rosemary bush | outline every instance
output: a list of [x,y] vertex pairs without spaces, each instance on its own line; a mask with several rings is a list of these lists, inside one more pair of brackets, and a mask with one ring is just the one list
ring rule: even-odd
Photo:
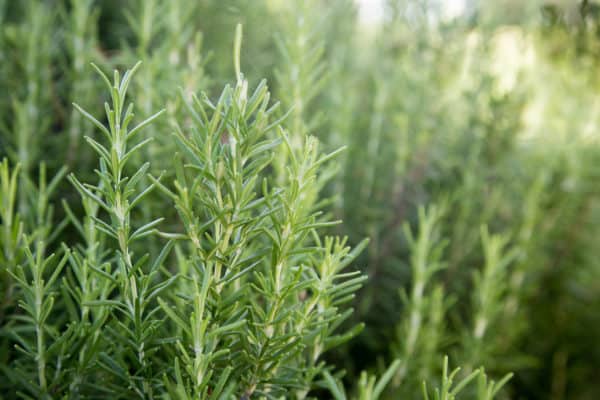
[[[597,381],[600,292],[597,237],[599,233],[597,112],[597,7],[590,1],[571,11],[551,2],[540,7],[502,2],[470,2],[464,13],[449,19],[435,2],[385,0],[383,21],[367,26],[359,22],[358,7],[353,0],[220,1],[0,0],[0,398],[109,398],[246,399],[257,398],[414,399],[596,399],[600,394]],[[520,68],[514,71],[501,61],[516,42]]]

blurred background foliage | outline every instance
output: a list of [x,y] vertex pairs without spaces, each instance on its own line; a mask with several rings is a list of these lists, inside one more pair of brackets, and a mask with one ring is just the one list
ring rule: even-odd
[[[83,146],[83,135],[95,135],[70,104],[74,100],[97,115],[100,111],[99,83],[88,67],[90,60],[107,69],[145,62],[134,88],[139,113],[146,116],[165,106],[169,116],[149,128],[157,139],[143,150],[157,172],[168,167],[174,148],[169,137],[174,120],[185,120],[177,91],[189,95],[202,89],[215,94],[234,74],[231,54],[235,23],[244,23],[243,69],[253,86],[264,76],[287,111],[292,143],[307,134],[315,134],[329,151],[347,145],[326,188],[329,211],[344,222],[334,228],[354,245],[369,236],[371,242],[358,261],[370,278],[355,302],[354,322],[365,321],[365,332],[328,357],[347,372],[343,381],[350,387],[363,369],[380,373],[397,357],[403,362],[388,390],[390,398],[415,398],[423,379],[437,383],[443,354],[468,371],[482,364],[491,376],[499,378],[509,371],[516,373],[503,392],[505,398],[554,399],[600,399],[600,261],[599,133],[600,2],[590,1],[467,0],[459,13],[447,15],[447,1],[398,0],[364,3],[362,7],[383,7],[379,21],[361,22],[361,11],[353,0],[131,0],[0,1],[0,156],[21,163],[23,186],[37,180],[43,160],[52,174],[64,165],[84,175],[96,161],[89,146]],[[78,204],[76,191],[65,183],[54,197]],[[18,208],[26,217],[30,200],[21,197]],[[156,195],[155,209],[165,213],[165,201]],[[67,227],[64,237],[75,234]],[[56,208],[57,221],[64,212]],[[142,212],[156,215],[150,207]]]

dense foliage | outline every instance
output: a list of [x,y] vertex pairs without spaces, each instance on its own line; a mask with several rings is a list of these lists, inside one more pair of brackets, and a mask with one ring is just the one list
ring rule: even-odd
[[386,0],[383,21],[361,25],[354,0],[168,0],[48,0],[0,1],[0,398],[103,398],[248,399],[252,398],[595,399],[600,396],[597,374],[600,363],[600,250],[594,239],[600,234],[598,125],[599,5],[592,1],[562,6],[556,2],[470,1],[462,14],[450,17],[439,3],[416,0]]

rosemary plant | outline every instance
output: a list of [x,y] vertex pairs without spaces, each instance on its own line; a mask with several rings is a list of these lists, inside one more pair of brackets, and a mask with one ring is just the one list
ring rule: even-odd
[[[56,256],[45,257],[45,242],[51,231],[34,231],[33,241],[23,235],[24,243],[33,243],[33,251],[25,247],[26,266],[8,272],[19,283],[29,317],[18,319],[34,327],[34,346],[15,332],[15,339],[30,357],[13,363],[12,381],[39,398],[61,393],[81,397],[102,393],[117,398],[156,398],[167,392],[172,397],[214,398],[257,395],[278,396],[293,393],[303,399],[314,387],[315,378],[326,368],[322,354],[359,333],[361,326],[339,334],[335,331],[353,310],[339,311],[365,280],[361,273],[344,271],[364,245],[351,250],[342,238],[321,237],[317,231],[334,223],[320,218],[315,183],[322,168],[336,154],[319,155],[316,139],[308,137],[301,152],[293,149],[279,120],[273,118],[277,105],[270,105],[268,89],[264,80],[249,96],[248,83],[238,69],[241,33],[238,29],[235,61],[238,80],[234,88],[226,87],[215,104],[204,94],[187,103],[192,123],[178,128],[175,138],[183,156],[175,158],[173,190],[150,175],[152,183],[142,190],[137,189],[150,168],[147,162],[130,175],[132,157],[153,138],[139,139],[141,131],[163,113],[157,113],[130,129],[134,107],[124,105],[127,91],[139,63],[121,77],[116,71],[112,82],[95,66],[110,93],[111,103],[105,103],[107,126],[76,104],[75,108],[102,133],[102,142],[85,137],[99,157],[98,184],[81,183],[72,173],[69,179],[82,197],[85,215],[81,222],[65,202],[65,213],[84,239],[80,246],[64,246],[63,257],[46,281],[45,272]],[[169,234],[156,230],[163,218],[140,222],[131,217],[156,185],[174,201],[185,233]],[[280,187],[264,172],[273,161],[273,150],[282,144],[289,153],[288,185]],[[72,321],[49,325],[58,279],[69,260],[70,269],[62,283],[62,301]],[[154,235],[166,239],[158,256],[140,254],[138,244]],[[41,176],[38,212],[45,216],[45,202],[61,175],[47,187]],[[10,174],[4,162],[3,183],[9,190],[9,206],[14,200],[16,173]],[[37,385],[27,384],[28,361],[37,364]],[[47,364],[52,362],[58,380],[50,384]],[[59,351],[47,344],[46,335],[51,332]],[[176,258],[168,257],[177,240]],[[12,229],[12,218],[6,217],[7,229]],[[46,219],[37,222],[43,227],[49,226]],[[271,138],[275,130],[281,138]]]
[[[597,375],[600,295],[599,249],[594,240],[600,233],[598,124],[598,14],[593,1],[567,10],[562,5],[515,2],[468,2],[463,13],[450,17],[442,1],[384,0],[382,21],[368,21],[355,0],[217,0],[191,1],[45,0],[0,1],[0,397],[55,399],[145,398],[214,399],[334,398],[338,399],[467,398],[596,399],[600,394]],[[90,61],[101,71],[123,70],[141,60],[143,64],[122,75],[90,74]],[[239,30],[233,41],[228,32],[244,22],[244,49]],[[445,355],[462,369],[452,371]]]
[[[444,211],[440,208],[433,206],[428,210],[421,208],[419,212],[419,234],[415,238],[408,225],[405,225],[405,234],[412,252],[411,260],[412,274],[412,280],[411,289],[409,294],[402,293],[407,309],[406,317],[398,327],[397,340],[399,347],[396,354],[402,361],[394,377],[394,386],[400,386],[403,380],[409,372],[409,367],[413,364],[412,358],[416,356],[429,357],[437,353],[438,338],[432,337],[433,331],[428,335],[423,335],[424,327],[428,323],[432,325],[430,329],[434,330],[439,329],[439,325],[443,312],[443,292],[440,286],[431,295],[428,293],[430,284],[435,273],[443,267],[440,259],[446,243],[439,238],[439,223]],[[413,363],[420,366],[426,367],[426,363]],[[421,378],[427,379],[428,375]]]
[[492,340],[485,340],[487,332],[498,323],[503,302],[499,300],[506,294],[508,275],[508,269],[515,256],[515,249],[506,249],[508,237],[499,235],[490,235],[486,227],[482,227],[481,234],[485,260],[485,265],[481,271],[477,271],[474,275],[473,308],[474,312],[472,329],[470,334],[471,340],[464,340],[467,347],[466,352],[472,352],[472,362],[478,364],[485,360],[487,352],[483,349],[484,343],[491,344]]
[[[248,83],[240,72],[239,57],[241,32],[238,28],[235,58],[237,81],[234,88],[226,87],[215,105],[206,96],[195,98],[189,106],[192,122],[189,135],[180,127],[176,136],[186,163],[180,158],[176,161],[177,178],[172,191],[161,185],[162,189],[175,202],[189,242],[185,264],[189,265],[189,290],[193,291],[189,323],[183,316],[187,312],[175,311],[176,299],[159,301],[182,335],[177,345],[180,354],[174,366],[178,379],[169,384],[172,393],[181,392],[193,396],[217,396],[224,390],[240,393],[247,398],[256,395],[279,396],[294,388],[296,397],[304,398],[312,387],[314,378],[325,368],[320,356],[329,348],[351,338],[359,329],[335,336],[334,331],[351,312],[350,308],[342,313],[337,309],[349,300],[364,280],[357,272],[343,272],[363,246],[350,251],[342,238],[320,238],[317,231],[332,222],[318,220],[314,190],[319,168],[335,154],[319,156],[316,140],[309,137],[300,153],[292,147],[278,121],[272,119],[278,105],[269,106],[269,93],[263,80],[252,93],[248,94]],[[273,161],[273,150],[283,144],[290,160],[286,187],[279,187],[262,173]],[[270,138],[272,130],[279,130],[280,139]]]
[[[70,88],[70,97],[76,99],[86,107],[93,104],[94,80],[90,79],[86,69],[87,62],[98,58],[94,51],[98,39],[96,30],[98,14],[98,10],[90,0],[84,1],[71,1],[72,11],[68,15],[69,28],[65,39],[69,45],[67,53],[70,57],[72,74],[69,78]],[[83,115],[73,108],[70,112],[68,132],[69,143],[67,149],[66,159],[68,165],[76,165],[87,153],[81,151],[81,143],[85,136],[91,136],[92,127],[84,122]],[[87,166],[90,160],[83,160]]]

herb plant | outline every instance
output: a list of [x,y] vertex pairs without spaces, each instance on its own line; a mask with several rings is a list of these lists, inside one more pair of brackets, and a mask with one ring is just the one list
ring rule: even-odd
[[452,16],[443,1],[381,0],[382,19],[369,22],[355,0],[218,0],[188,1],[46,0],[0,1],[0,398],[278,399],[283,398],[390,399],[595,399],[600,396],[597,375],[600,297],[597,236],[600,218],[598,175],[598,18],[594,1],[572,8],[532,2],[466,2],[463,12]]

